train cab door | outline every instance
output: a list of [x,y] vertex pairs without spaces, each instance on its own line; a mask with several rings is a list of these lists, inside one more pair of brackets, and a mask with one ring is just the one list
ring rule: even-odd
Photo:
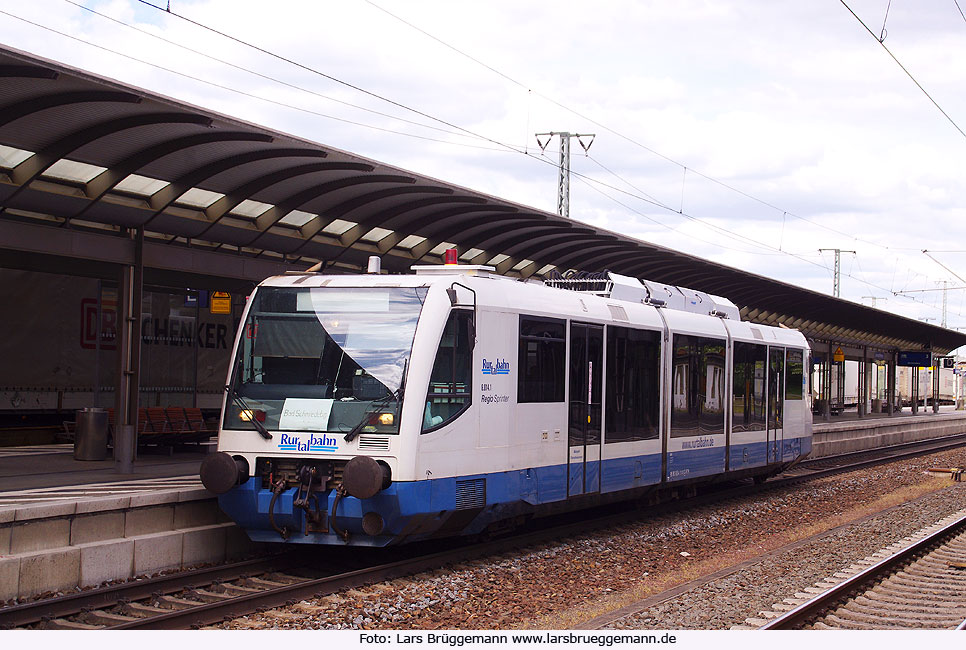
[[570,340],[569,421],[568,496],[600,492],[603,353],[603,326],[572,323]]
[[783,407],[785,391],[784,380],[784,372],[785,350],[779,347],[769,347],[769,354],[767,434],[767,463],[773,463],[782,461],[783,427]]

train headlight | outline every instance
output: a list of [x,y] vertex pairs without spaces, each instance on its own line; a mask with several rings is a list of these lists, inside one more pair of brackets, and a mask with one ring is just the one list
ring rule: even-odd
[[259,410],[244,409],[239,412],[239,418],[241,421],[248,422],[255,420],[259,422],[264,422],[266,417],[265,411]]
[[391,413],[381,413],[378,418],[379,423],[385,426],[392,426],[394,422],[394,415]]

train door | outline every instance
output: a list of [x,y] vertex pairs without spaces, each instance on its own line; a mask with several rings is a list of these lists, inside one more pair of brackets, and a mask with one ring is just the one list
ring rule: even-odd
[[773,463],[782,461],[783,419],[783,407],[785,390],[784,381],[784,369],[785,349],[778,347],[770,347],[769,352],[767,438],[767,463]]
[[603,326],[572,323],[571,328],[569,388],[570,393],[569,426],[568,496],[600,492],[602,388],[603,360]]

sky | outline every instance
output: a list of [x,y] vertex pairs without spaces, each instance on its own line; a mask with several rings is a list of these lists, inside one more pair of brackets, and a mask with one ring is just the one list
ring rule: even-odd
[[550,212],[556,211],[559,137],[540,149],[535,133],[583,133],[588,150],[572,139],[570,218],[741,269],[831,295],[834,252],[841,252],[841,297],[937,325],[943,321],[943,282],[947,288],[947,327],[966,327],[966,67],[966,0],[707,0],[551,1],[365,0],[170,0],[150,0],[162,9],[137,0],[0,1],[0,43],[257,124]]

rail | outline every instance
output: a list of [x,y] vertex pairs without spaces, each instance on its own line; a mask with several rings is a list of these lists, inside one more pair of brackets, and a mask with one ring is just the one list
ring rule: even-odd
[[844,600],[863,591],[865,587],[893,574],[921,554],[941,544],[948,539],[966,530],[966,515],[955,521],[838,584],[761,627],[762,630],[779,630],[798,629],[819,617],[831,607]]

